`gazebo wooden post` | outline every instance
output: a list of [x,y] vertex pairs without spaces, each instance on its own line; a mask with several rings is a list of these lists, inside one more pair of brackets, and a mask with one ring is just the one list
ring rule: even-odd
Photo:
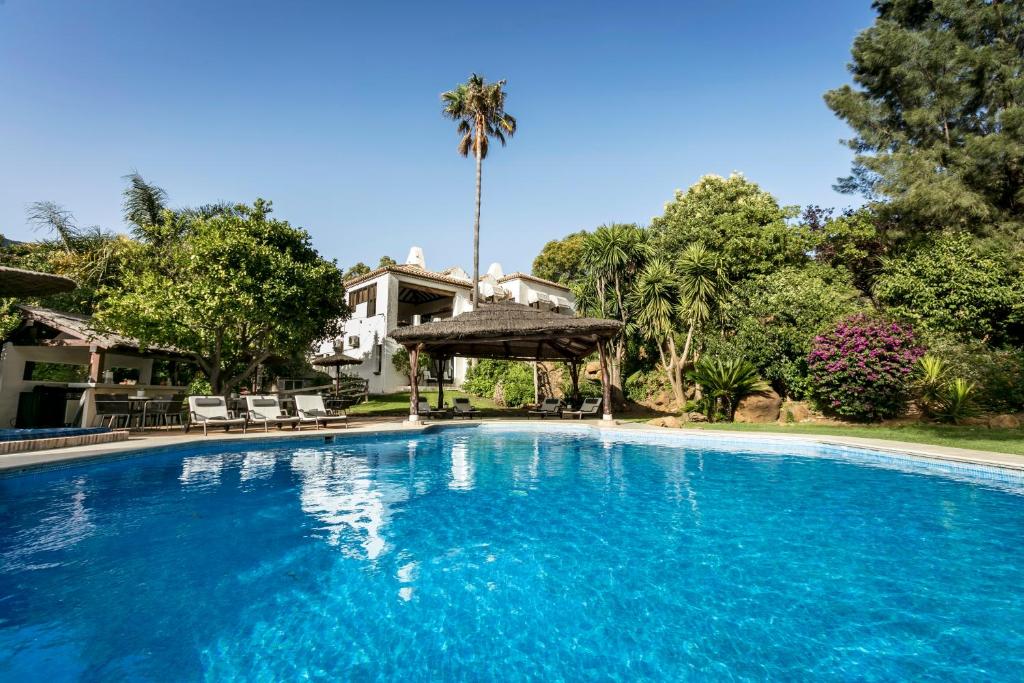
[[572,408],[578,408],[580,404],[579,377],[580,367],[580,359],[574,359],[568,362],[571,383],[572,397]]
[[443,387],[444,381],[444,371],[447,360],[448,360],[446,356],[439,356],[434,359],[435,370],[437,374],[438,388],[437,409],[441,411],[444,407],[444,391]]
[[605,340],[599,338],[597,347],[598,347],[601,374],[603,401],[602,399],[603,413],[602,419],[608,421],[613,419],[611,408],[611,394],[609,374],[605,344]]
[[418,366],[419,354],[422,344],[417,344],[407,348],[409,352],[410,368],[410,411],[409,422],[415,423],[420,421],[418,409],[419,396],[418,385]]
[[105,371],[105,350],[92,343],[89,350],[90,354],[89,374],[91,382],[100,383],[103,381],[103,374]]

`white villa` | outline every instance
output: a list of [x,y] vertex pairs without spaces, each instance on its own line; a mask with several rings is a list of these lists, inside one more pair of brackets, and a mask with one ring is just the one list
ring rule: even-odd
[[[395,369],[391,357],[402,348],[386,336],[388,331],[405,325],[416,325],[433,320],[451,317],[470,310],[471,277],[461,268],[454,267],[439,271],[427,270],[422,248],[412,246],[405,264],[380,268],[346,282],[346,299],[352,310],[352,317],[346,323],[341,337],[320,347],[321,356],[341,351],[349,356],[362,359],[362,364],[347,367],[347,372],[367,380],[369,393],[394,393],[408,388],[409,378]],[[480,278],[480,301],[510,301],[573,315],[575,302],[569,289],[561,284],[517,272],[505,276],[500,264],[494,262]],[[463,357],[449,360],[444,383],[460,386],[465,377],[469,361]],[[428,381],[437,380],[428,372]]]

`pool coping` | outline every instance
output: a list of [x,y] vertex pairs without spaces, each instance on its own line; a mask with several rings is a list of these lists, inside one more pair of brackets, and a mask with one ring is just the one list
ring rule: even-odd
[[344,428],[246,433],[234,432],[205,436],[200,433],[188,434],[131,436],[122,441],[0,455],[0,473],[93,459],[113,455],[142,455],[169,447],[222,442],[274,440],[293,438],[339,437],[402,433],[423,433],[440,429],[478,425],[539,428],[543,427],[555,431],[568,428],[592,429],[599,433],[623,432],[629,434],[671,437],[684,441],[688,438],[701,442],[780,443],[855,448],[928,460],[993,468],[1024,478],[1024,456],[951,447],[859,437],[799,434],[782,434],[775,432],[715,432],[697,429],[665,428],[633,423],[557,422],[539,419],[484,419],[470,422],[430,421],[414,424],[399,421],[375,423]]

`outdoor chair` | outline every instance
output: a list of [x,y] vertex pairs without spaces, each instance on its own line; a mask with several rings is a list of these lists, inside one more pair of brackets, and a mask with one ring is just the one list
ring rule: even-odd
[[562,414],[562,404],[560,400],[556,398],[546,398],[537,409],[528,411],[530,415],[539,415],[543,419],[550,416],[557,417]]
[[125,428],[130,427],[131,411],[129,403],[124,396],[113,394],[96,394],[95,399],[96,416],[95,421],[97,426],[117,427],[122,421]]
[[293,429],[297,429],[300,423],[300,418],[296,416],[289,416],[284,413],[276,396],[250,396],[245,397],[248,410],[248,417],[250,422],[264,424],[265,431],[269,431],[269,426],[274,423],[279,429],[286,425],[291,425]]
[[434,409],[430,407],[429,401],[425,398],[419,398],[418,403],[418,414],[422,417],[446,417],[450,416],[450,411],[446,408]]
[[222,396],[190,396],[188,400],[189,410],[189,422],[185,429],[187,433],[193,424],[202,424],[204,435],[208,434],[208,427],[224,427],[225,431],[229,431],[231,427],[241,425],[244,434],[247,428],[247,421],[245,417],[235,417],[234,413],[228,410],[225,400]]
[[317,395],[295,395],[294,399],[299,419],[301,423],[313,422],[319,430],[321,425],[328,426],[333,422],[347,426],[348,416],[325,408],[323,396]]
[[454,408],[453,417],[461,417],[468,419],[479,415],[480,411],[472,407],[468,398],[454,398]]
[[575,417],[579,419],[586,417],[596,417],[600,414],[600,410],[602,402],[602,398],[585,398],[579,410],[565,411],[562,412],[562,417]]

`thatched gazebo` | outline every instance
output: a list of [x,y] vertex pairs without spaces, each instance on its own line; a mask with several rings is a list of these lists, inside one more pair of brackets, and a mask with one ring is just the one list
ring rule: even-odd
[[403,327],[390,331],[389,336],[408,350],[410,355],[410,421],[418,421],[418,354],[422,351],[430,353],[435,360],[458,356],[472,358],[543,361],[564,361],[575,365],[595,351],[599,352],[603,393],[603,418],[612,420],[608,366],[605,343],[621,331],[622,323],[614,320],[577,317],[536,309],[517,302],[480,303],[477,310],[466,312],[449,319],[433,321],[414,326]]
[[335,367],[335,391],[338,391],[340,376],[340,368],[343,366],[361,364],[361,360],[353,358],[340,352],[330,355],[316,358],[312,361],[312,365],[323,367]]
[[0,297],[29,297],[44,296],[73,290],[77,288],[77,283],[69,278],[49,273],[0,266]]

